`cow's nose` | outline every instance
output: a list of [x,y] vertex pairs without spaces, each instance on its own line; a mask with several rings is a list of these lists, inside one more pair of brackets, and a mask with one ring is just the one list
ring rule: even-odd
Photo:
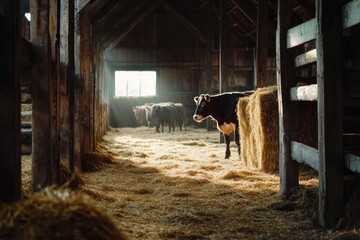
[[195,114],[194,116],[193,114],[193,119],[196,121],[198,121],[202,119],[203,118],[199,115]]

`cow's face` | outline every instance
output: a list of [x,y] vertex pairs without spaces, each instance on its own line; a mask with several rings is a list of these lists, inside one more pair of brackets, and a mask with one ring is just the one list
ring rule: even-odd
[[210,95],[206,94],[201,94],[203,95],[197,96],[194,99],[194,100],[196,104],[196,108],[193,118],[195,121],[200,122],[209,116],[210,116],[211,112],[210,111],[210,106],[209,108],[211,98]]

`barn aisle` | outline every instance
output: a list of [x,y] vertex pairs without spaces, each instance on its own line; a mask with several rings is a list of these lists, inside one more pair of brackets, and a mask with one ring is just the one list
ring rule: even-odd
[[337,235],[340,240],[343,233],[321,229],[314,224],[317,220],[316,209],[309,208],[316,201],[317,176],[301,176],[302,189],[295,201],[283,203],[279,195],[279,178],[277,174],[266,174],[253,169],[245,168],[237,156],[235,142],[231,144],[232,156],[228,160],[223,159],[225,145],[218,143],[218,131],[207,131],[203,129],[191,128],[186,131],[160,134],[146,127],[140,128],[121,128],[110,131],[103,137],[104,141],[97,146],[97,151],[112,157],[114,162],[106,164],[98,171],[84,174],[85,185],[81,189],[91,196],[113,219],[120,228],[132,239],[293,239],[295,235],[297,239],[334,239]]

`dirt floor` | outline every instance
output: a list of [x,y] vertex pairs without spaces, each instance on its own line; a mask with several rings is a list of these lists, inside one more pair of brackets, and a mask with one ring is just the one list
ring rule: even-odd
[[334,229],[321,229],[317,223],[316,195],[318,180],[313,172],[302,172],[299,193],[290,201],[283,201],[279,194],[279,178],[277,173],[269,174],[245,167],[237,155],[235,142],[231,143],[232,157],[224,160],[225,144],[219,142],[219,132],[196,128],[189,128],[185,131],[168,133],[155,133],[153,129],[143,127],[139,128],[123,128],[113,129],[104,136],[104,141],[97,146],[97,151],[111,156],[114,162],[105,164],[97,171],[82,174],[85,183],[80,189],[92,197],[98,206],[104,210],[130,239],[262,239],[360,239],[360,228]]

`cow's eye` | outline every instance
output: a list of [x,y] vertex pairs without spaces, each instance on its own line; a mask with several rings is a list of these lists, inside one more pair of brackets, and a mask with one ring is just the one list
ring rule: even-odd
[[206,105],[205,104],[207,103],[203,102],[201,104],[202,107]]

